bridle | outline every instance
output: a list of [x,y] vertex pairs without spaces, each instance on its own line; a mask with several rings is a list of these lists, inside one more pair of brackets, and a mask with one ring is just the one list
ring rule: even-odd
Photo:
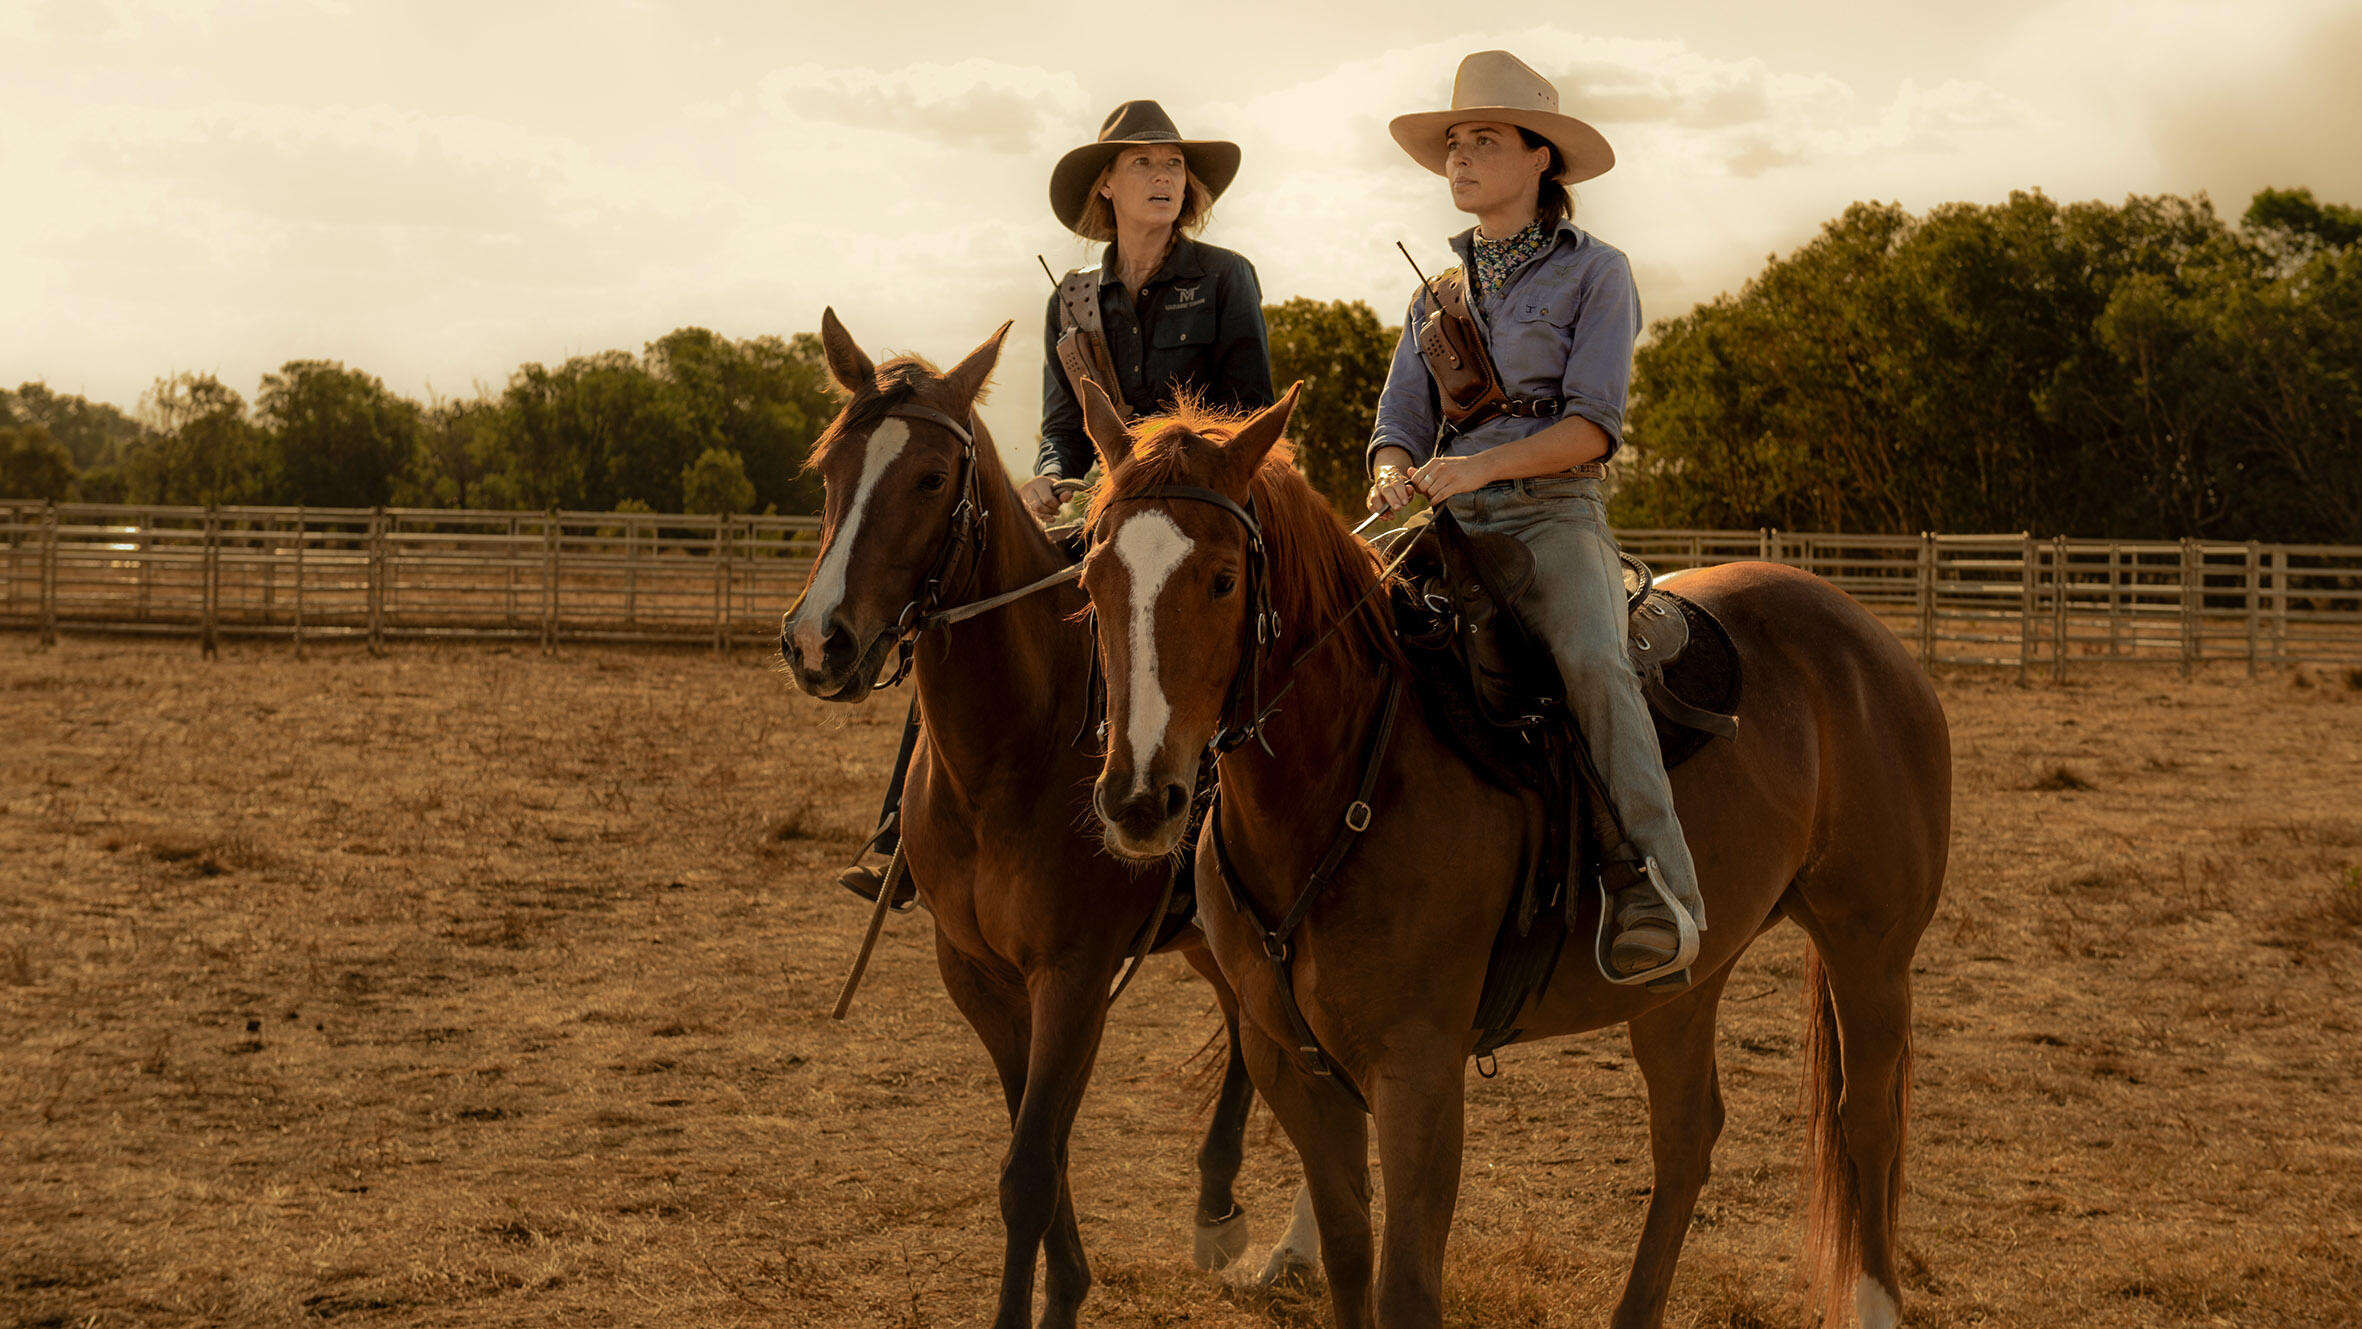
[[1273,756],[1262,726],[1276,708],[1276,695],[1271,706],[1263,703],[1260,692],[1265,652],[1278,638],[1281,626],[1278,614],[1271,604],[1265,542],[1251,496],[1245,506],[1211,488],[1188,485],[1155,485],[1127,494],[1108,496],[1105,508],[1117,503],[1163,499],[1195,502],[1219,508],[1237,520],[1245,531],[1247,548],[1245,583],[1254,634],[1245,659],[1231,682],[1216,731],[1200,761],[1205,765],[1252,740]]
[[1260,694],[1265,652],[1278,639],[1280,618],[1271,606],[1266,545],[1250,499],[1244,506],[1215,490],[1199,486],[1160,485],[1106,498],[1105,504],[1158,499],[1188,501],[1216,507],[1239,521],[1247,537],[1249,607],[1256,629],[1240,672],[1233,677],[1219,726],[1200,758],[1196,792],[1210,800],[1205,822],[1217,871],[1237,915],[1253,928],[1271,972],[1294,1050],[1309,1073],[1333,1080],[1367,1113],[1368,1099],[1322,1047],[1296,996],[1291,964],[1296,951],[1295,937],[1357,841],[1374,821],[1373,803],[1378,775],[1396,727],[1404,686],[1400,672],[1388,666],[1380,711],[1365,740],[1358,786],[1339,826],[1288,911],[1272,921],[1248,891],[1224,840],[1219,802],[1219,758],[1252,740],[1273,756],[1264,726],[1300,673],[1300,667],[1358,613],[1400,562],[1399,556],[1341,616],[1294,657],[1278,690],[1265,702]]
[[917,638],[925,632],[974,617],[1080,575],[1079,565],[1069,567],[1008,592],[944,608],[941,601],[964,552],[967,565],[965,581],[972,583],[981,567],[988,542],[987,511],[982,497],[974,427],[940,410],[915,402],[901,402],[887,409],[881,419],[896,418],[932,424],[949,431],[960,443],[960,497],[949,518],[947,528],[925,578],[921,580],[892,627],[897,664],[891,675],[871,685],[872,692],[894,687],[906,678],[913,666]]

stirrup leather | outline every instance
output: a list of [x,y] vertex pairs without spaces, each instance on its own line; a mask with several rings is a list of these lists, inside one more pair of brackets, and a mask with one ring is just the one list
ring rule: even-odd
[[1677,933],[1675,955],[1660,964],[1631,975],[1619,975],[1611,965],[1609,955],[1616,909],[1616,895],[1607,889],[1605,875],[1600,876],[1601,907],[1595,938],[1595,962],[1603,978],[1613,984],[1629,986],[1645,985],[1680,973],[1693,965],[1700,948],[1700,929],[1694,917],[1665,883],[1656,859],[1651,855],[1640,862],[1638,874],[1672,915]]

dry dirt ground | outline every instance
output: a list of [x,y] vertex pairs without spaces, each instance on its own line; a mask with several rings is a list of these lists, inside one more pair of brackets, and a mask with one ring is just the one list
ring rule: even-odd
[[[882,783],[901,700],[853,711],[803,700],[754,653],[403,647],[388,654],[234,644],[210,664],[187,642],[0,639],[0,1323],[28,1325],[975,1325],[986,1319],[999,1250],[996,1168],[1006,1129],[986,1059],[937,987],[923,915],[895,920],[850,1024],[824,1018],[862,918],[831,882]],[[2130,669],[2055,688],[1963,673],[1942,679],[1959,757],[1954,871],[1922,955],[1907,1247],[1907,1322],[1923,1326],[2312,1326],[2360,1323],[2362,856],[2362,680],[2329,673],[2179,680]],[[1617,1034],[1513,1049],[1474,1091],[1467,1171],[1449,1274],[1452,1325],[1598,1325],[1620,1281],[1649,1181],[1639,1082]],[[1318,1293],[1238,1293],[1190,1269],[1186,1234],[1210,1000],[1179,963],[1160,961],[1120,1007],[1074,1143],[1075,1190],[1098,1281],[1085,1318],[1096,1325],[1299,1326],[1323,1321]],[[1795,1323],[1797,937],[1777,931],[1741,964],[1720,1042],[1730,1117],[1675,1291],[1672,1324],[1730,1329]],[[1266,1243],[1285,1218],[1294,1165],[1259,1115],[1242,1192]]]

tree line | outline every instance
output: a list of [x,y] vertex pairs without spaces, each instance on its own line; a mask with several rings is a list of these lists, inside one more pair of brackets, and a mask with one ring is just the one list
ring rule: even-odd
[[[2263,190],[2232,225],[2201,195],[2062,205],[2038,193],[1914,214],[1894,204],[1858,203],[1734,292],[1653,325],[1636,356],[1633,394],[1609,512],[1620,525],[1912,533],[1922,530],[2362,543],[2362,209],[2316,200],[2308,190]],[[644,347],[521,367],[499,392],[419,404],[333,361],[293,361],[264,378],[251,405],[209,374],[159,380],[132,415],[31,383],[0,395],[0,496],[143,502],[813,512],[821,494],[802,463],[837,406],[815,335],[733,340],[685,327]],[[1292,429],[1300,468],[1344,513],[1360,510],[1363,445],[1399,331],[1361,302],[1297,299],[1266,307],[1275,381],[1308,383]]]
[[211,374],[183,373],[155,382],[133,414],[30,382],[0,396],[0,495],[102,502],[444,507],[725,512],[817,511],[820,484],[802,468],[811,446],[838,408],[816,335],[729,340],[705,329],[683,327],[633,353],[618,350],[519,368],[500,392],[422,403],[400,396],[368,373],[332,361],[295,360],[264,376],[251,404]]

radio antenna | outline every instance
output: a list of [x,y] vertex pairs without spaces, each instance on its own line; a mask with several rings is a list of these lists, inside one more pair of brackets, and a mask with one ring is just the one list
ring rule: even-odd
[[1041,254],[1037,253],[1037,261],[1051,282],[1055,290],[1059,285],[1058,278],[1047,265],[1046,260]]
[[1397,247],[1418,276],[1429,299],[1431,308],[1441,311],[1442,307],[1440,298],[1436,293],[1431,282],[1420,268],[1403,243],[1398,240]]

